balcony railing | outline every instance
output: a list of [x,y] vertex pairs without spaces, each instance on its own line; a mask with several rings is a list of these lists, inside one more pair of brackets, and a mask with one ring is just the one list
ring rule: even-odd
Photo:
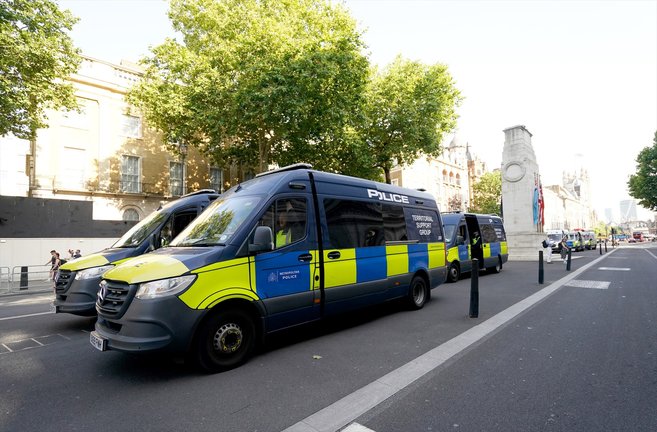
[[151,183],[147,182],[135,182],[131,181],[127,182],[111,182],[108,184],[103,184],[97,181],[78,182],[62,181],[55,180],[53,183],[53,191],[60,192],[112,194],[139,195],[170,196],[172,191],[169,186],[168,182]]

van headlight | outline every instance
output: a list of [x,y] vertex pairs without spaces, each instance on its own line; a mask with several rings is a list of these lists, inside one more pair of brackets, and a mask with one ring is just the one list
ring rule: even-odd
[[195,274],[165,279],[142,283],[140,284],[135,297],[141,299],[149,299],[173,295],[180,293],[192,284],[196,278]]
[[75,280],[83,280],[97,278],[107,271],[113,268],[115,266],[110,264],[111,265],[107,265],[98,267],[94,267],[82,270],[77,271],[75,276]]

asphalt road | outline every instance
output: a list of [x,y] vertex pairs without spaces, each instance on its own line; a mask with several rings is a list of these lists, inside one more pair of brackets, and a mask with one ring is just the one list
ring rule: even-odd
[[[41,294],[0,297],[0,431],[284,431],[355,430],[412,431],[657,430],[657,337],[654,329],[657,316],[657,250],[632,247],[601,256],[595,250],[576,254],[571,273],[558,261],[546,266],[545,283],[539,286],[537,263],[510,262],[499,275],[480,275],[480,317],[468,318],[470,278],[432,290],[432,301],[419,311],[409,312],[393,303],[277,335],[248,364],[227,373],[205,375],[172,358],[156,356],[135,356],[93,350],[88,340],[94,319],[50,313],[50,296]],[[521,307],[544,295],[540,301]],[[448,357],[445,346],[454,350]]]

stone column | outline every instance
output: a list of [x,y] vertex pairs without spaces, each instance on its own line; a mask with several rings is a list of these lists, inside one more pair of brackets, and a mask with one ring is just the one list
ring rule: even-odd
[[522,124],[504,130],[505,136],[501,169],[502,173],[502,209],[509,253],[509,260],[524,261],[533,261],[538,259],[538,251],[542,249],[541,244],[544,237],[541,223],[536,224],[534,218],[534,191],[540,179],[538,166],[531,142],[532,135]]

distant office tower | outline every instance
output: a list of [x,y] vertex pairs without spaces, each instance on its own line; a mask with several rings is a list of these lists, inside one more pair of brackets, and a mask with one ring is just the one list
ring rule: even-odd
[[627,222],[634,221],[638,220],[637,213],[637,208],[635,200],[621,200],[620,205],[621,223]]
[[609,223],[613,221],[613,213],[612,208],[605,208],[604,212],[605,216],[605,219],[606,223]]

